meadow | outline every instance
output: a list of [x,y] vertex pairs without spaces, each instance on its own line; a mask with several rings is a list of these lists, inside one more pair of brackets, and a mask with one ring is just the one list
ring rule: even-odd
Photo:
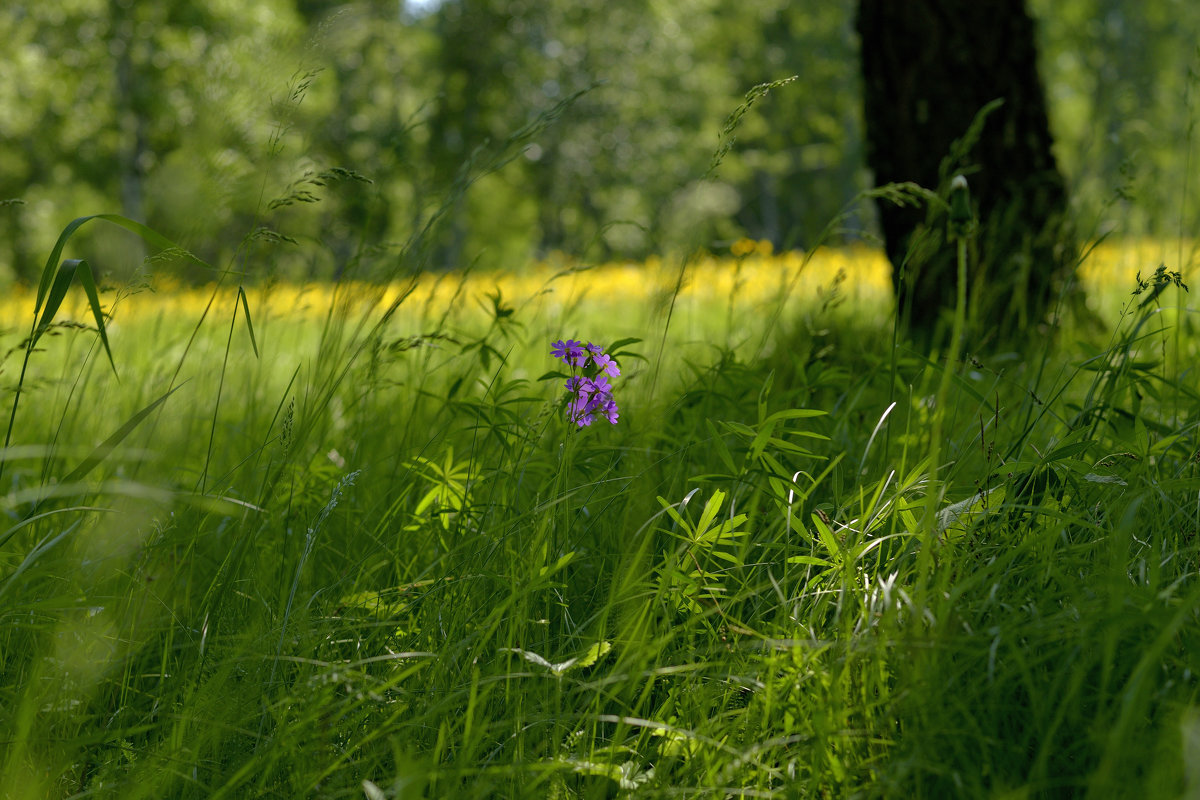
[[[83,281],[60,293],[12,289],[0,305],[3,399],[13,418],[0,464],[0,791],[6,797],[233,798],[1172,797],[1200,794],[1200,452],[1196,325],[1179,270],[1195,262],[1189,241],[1100,244],[1080,268],[1095,314],[1016,344],[953,358],[915,348],[894,330],[887,262],[874,250],[780,253],[743,241],[727,256],[594,266],[564,259],[503,274],[446,272],[385,284],[175,286],[167,273],[98,292],[103,338]],[[610,380],[620,419],[573,424],[564,381],[600,366],[552,357],[553,343],[573,339],[597,344],[620,368]]]

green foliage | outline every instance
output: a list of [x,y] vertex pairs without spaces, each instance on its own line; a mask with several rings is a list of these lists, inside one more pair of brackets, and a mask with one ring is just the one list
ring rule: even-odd
[[[163,232],[215,266],[236,266],[256,277],[385,277],[365,264],[373,254],[420,269],[482,265],[512,269],[556,251],[597,259],[726,246],[743,235],[808,249],[865,185],[854,3],[690,0],[665,4],[608,1],[446,0],[420,12],[397,12],[396,4],[274,0],[137,3],[79,0],[68,3],[9,3],[0,13],[0,35],[9,46],[8,80],[0,90],[0,135],[19,155],[0,163],[0,279],[35,280],[35,263],[64,218],[107,207]],[[1085,232],[1179,234],[1193,227],[1195,203],[1177,201],[1187,188],[1171,176],[1189,175],[1195,116],[1196,10],[1177,0],[1075,0],[1034,4],[1058,150]],[[144,253],[136,241],[99,229],[84,233],[82,256],[100,276],[129,277]],[[851,240],[871,236],[874,221],[858,206],[832,233]],[[511,135],[569,99],[571,111],[516,142]],[[339,172],[356,177],[305,187],[309,177]],[[436,218],[419,248],[405,247]],[[322,243],[301,252],[297,242]]]
[[1152,0],[1143,4],[1116,0],[1031,0],[1030,8],[1039,21],[1042,71],[1047,87],[1052,127],[1057,142],[1056,155],[1069,180],[1073,200],[1084,232],[1118,230],[1125,234],[1187,235],[1195,226],[1195,203],[1188,198],[1195,161],[1197,106],[1196,83],[1200,70],[1200,53],[1195,44],[1200,25],[1200,8],[1177,0]]
[[[315,25],[312,56],[333,66],[298,71],[277,105],[243,111],[259,122],[227,133],[229,206],[186,179],[147,205],[165,221],[195,218],[201,243],[187,251],[127,216],[100,215],[155,250],[137,280],[153,285],[166,273],[228,280],[236,266],[239,291],[188,313],[122,317],[123,290],[111,290],[77,218],[48,250],[27,339],[3,356],[11,423],[0,457],[0,784],[6,797],[386,797],[966,796],[1068,794],[1173,798],[1196,789],[1200,431],[1191,366],[1200,355],[1180,311],[1185,274],[1163,266],[1138,284],[1111,336],[1080,329],[1008,354],[917,353],[874,307],[836,316],[832,298],[790,320],[736,303],[685,325],[677,296],[595,298],[546,313],[496,293],[417,308],[408,283],[384,304],[379,286],[336,283],[318,323],[257,306],[249,277],[285,277],[292,269],[393,279],[450,257],[474,222],[528,193],[542,242],[631,252],[671,238],[662,203],[708,162],[728,107],[783,64],[787,36],[827,42],[848,8],[761,1],[735,11],[713,5],[449,3],[419,19],[368,3],[325,17],[326,3],[258,5],[261,27],[246,31],[223,6],[51,4],[0,13],[24,77],[48,65],[37,36],[125,42],[129,19],[156,31],[128,68],[202,60],[192,27],[219,44],[213,102],[234,105],[220,70],[250,71],[255,51]],[[53,115],[0,121],[43,130],[32,159],[59,158],[71,134],[96,182],[73,199],[119,194],[122,144],[103,134],[119,106],[153,117],[162,96],[103,104],[81,89],[103,76],[90,50],[54,63],[62,89],[30,84]],[[738,143],[725,151],[721,178],[743,189],[769,172],[789,130],[821,131],[827,148],[795,168],[847,186],[828,165],[856,146],[838,94],[826,111],[787,116],[790,87],[737,118]],[[622,366],[621,423],[580,429],[566,422],[555,381],[535,382],[564,326],[607,342]],[[185,174],[212,119],[196,130],[160,119],[144,131]],[[842,40],[811,59],[813,85],[840,85],[830,73]],[[905,202],[932,201],[928,190],[897,184],[871,193]],[[67,179],[3,210],[20,214],[66,191]],[[179,111],[202,112],[208,96],[182,79]],[[67,103],[92,103],[104,118],[69,124]],[[79,289],[88,326],[62,316]],[[637,236],[610,234],[608,224],[627,212]],[[406,64],[439,65],[398,82]],[[658,340],[653,356],[626,348]]]
[[[1068,791],[1173,798],[1183,790],[1194,741],[1197,589],[1197,399],[1185,376],[1196,346],[1175,336],[1165,298],[1186,286],[1165,266],[1138,284],[1110,341],[1067,349],[944,359],[892,353],[887,330],[848,321],[748,334],[737,347],[694,349],[668,330],[659,364],[646,362],[603,307],[575,312],[571,327],[611,332],[622,366],[622,421],[581,430],[564,420],[555,382],[528,383],[544,370],[560,325],[492,293],[473,317],[393,303],[356,318],[348,297],[318,330],[254,307],[253,292],[232,293],[228,326],[200,308],[201,321],[101,317],[95,330],[72,328],[39,339],[4,460],[6,528],[0,533],[0,725],[7,733],[0,782],[13,797],[79,794],[119,797],[400,796],[659,797],[706,794],[921,796]],[[705,325],[769,325],[761,310],[729,306]],[[190,343],[165,371],[160,353],[173,342]],[[106,331],[121,380],[107,367],[100,330]],[[230,326],[254,313],[247,337],[233,339]],[[650,297],[643,304],[661,326],[667,310]],[[116,431],[96,447],[98,416]]]

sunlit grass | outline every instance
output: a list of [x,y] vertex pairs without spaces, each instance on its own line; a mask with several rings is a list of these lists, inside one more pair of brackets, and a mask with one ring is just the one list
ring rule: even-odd
[[[779,297],[782,289],[800,298],[813,296],[816,290],[829,287],[841,271],[847,276],[843,291],[847,299],[870,303],[883,303],[890,291],[890,270],[881,252],[865,248],[848,250],[820,250],[810,258],[797,250],[774,254],[761,247],[740,257],[696,256],[681,263],[653,257],[644,262],[584,263],[537,263],[512,272],[425,273],[410,284],[377,287],[353,284],[268,284],[249,291],[260,314],[319,319],[328,315],[330,308],[348,301],[350,311],[369,311],[389,305],[402,293],[409,295],[405,305],[438,313],[473,310],[474,303],[458,303],[463,296],[474,298],[499,291],[510,303],[545,302],[549,310],[588,303],[618,304],[660,293],[674,294],[679,281],[678,299],[686,304],[727,306],[731,299],[754,304]],[[151,278],[148,289],[121,297],[119,314],[127,318],[180,314],[193,317],[203,312],[215,298],[216,307],[237,295],[237,282],[230,280],[219,290],[211,286],[181,287],[168,276]],[[16,286],[0,302],[0,322],[13,327],[29,315],[34,291]],[[63,309],[74,315],[82,315],[83,307],[67,304]]]
[[[1176,333],[1157,305],[1129,303],[1134,278],[1180,258],[1175,243],[1102,244],[1082,273],[1111,327],[1100,335],[945,363],[891,340],[889,272],[880,254],[868,250],[778,254],[746,241],[729,256],[596,266],[559,261],[504,274],[446,272],[395,285],[247,285],[253,339],[235,285],[106,291],[115,373],[92,331],[68,325],[46,333],[33,354],[0,494],[0,792],[12,797],[554,797],[920,797],[1067,794],[1182,797],[1196,755],[1200,629],[1197,403],[1192,378],[1200,344]],[[550,341],[568,336],[605,343],[633,336],[614,386],[621,422],[577,429],[567,421]],[[3,301],[6,388],[35,298],[15,292]],[[174,390],[79,481],[67,481],[128,421]],[[1162,306],[1185,305],[1191,297],[1164,283]],[[93,320],[82,304],[69,312],[83,326]]]
[[[773,252],[769,243],[744,240],[731,247],[732,255],[700,254],[681,261],[652,257],[644,262],[583,263],[561,257],[508,272],[448,272],[423,274],[411,283],[381,287],[350,283],[270,284],[247,287],[253,310],[262,317],[320,321],[336,308],[341,313],[368,313],[388,306],[404,293],[406,308],[424,310],[426,318],[446,315],[460,319],[487,310],[477,301],[498,291],[507,303],[554,315],[586,304],[604,314],[612,307],[658,295],[675,297],[677,312],[724,313],[731,303],[758,307],[785,298],[790,307],[816,302],[836,284],[841,299],[857,310],[883,311],[891,304],[891,268],[882,252],[868,247],[820,249],[810,255],[800,251]],[[1189,240],[1127,240],[1103,242],[1088,251],[1078,274],[1098,310],[1114,311],[1110,300],[1120,300],[1138,273],[1147,274],[1160,262],[1184,271],[1195,261],[1195,244]],[[114,315],[119,322],[158,317],[195,319],[209,309],[231,306],[239,288],[236,281],[228,278],[223,286],[182,287],[168,275],[151,276],[142,292],[122,292]],[[34,292],[17,284],[0,297],[0,326],[20,330],[31,318]],[[65,317],[86,323],[88,312],[81,296],[64,304]]]

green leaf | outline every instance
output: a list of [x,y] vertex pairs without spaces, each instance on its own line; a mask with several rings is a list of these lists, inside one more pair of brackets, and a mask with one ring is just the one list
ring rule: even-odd
[[72,506],[63,508],[55,509],[37,514],[28,515],[19,522],[0,534],[0,546],[4,545],[16,534],[29,525],[53,515],[71,512],[113,512],[113,509],[91,506]]
[[611,651],[612,647],[611,642],[606,641],[602,641],[591,645],[587,651],[574,662],[573,666],[581,668],[592,666],[601,658]]
[[755,461],[761,456],[772,436],[775,422],[764,422],[761,425],[750,446],[750,458]]
[[172,389],[136,413],[102,443],[73,470],[67,475],[61,479],[60,483],[71,483],[81,480],[106,458],[146,417],[162,404],[173,394],[183,387],[181,385]]
[[732,421],[723,421],[722,424],[735,434],[740,434],[744,436],[753,437],[755,434],[755,429],[750,426],[740,422]]
[[787,563],[809,565],[825,567],[834,567],[833,562],[820,558],[809,556],[793,556],[786,559]]
[[828,412],[816,409],[788,409],[773,413],[763,420],[764,423],[773,423],[779,421],[791,419],[811,418],[819,416],[825,416]]
[[775,373],[772,369],[768,374],[759,392],[757,400],[757,417],[761,425],[765,419],[768,400],[775,378]]
[[739,529],[746,519],[746,515],[739,515],[731,519],[723,521],[720,525],[703,531],[696,536],[697,541],[706,543],[709,553],[717,554],[711,549],[722,542],[736,537],[745,536],[747,532]]
[[631,337],[618,340],[610,344],[605,351],[606,353],[613,354],[620,348],[627,345],[640,343],[644,340],[635,337]]
[[719,458],[728,471],[729,476],[733,477],[740,474],[734,464],[732,456],[722,437],[711,420],[706,418],[706,422],[711,434],[711,439],[717,452]]
[[692,530],[691,526],[679,512],[675,506],[662,497],[658,495],[657,500],[663,507],[666,512],[676,523],[681,528],[690,535]]
[[78,264],[78,273],[80,282],[87,296],[99,334],[115,375],[116,369],[108,339],[104,319],[92,270],[86,261],[80,260]]
[[573,561],[576,555],[576,551],[569,551],[558,559],[553,565],[545,565],[539,568],[538,575],[543,578],[554,574],[560,571]]
[[831,530],[815,512],[811,517],[820,539],[828,551],[840,560],[843,556],[843,547]]
[[725,496],[724,492],[717,488],[706,503],[696,528],[696,537],[701,538],[709,529],[719,512]]
[[759,458],[760,463],[768,468],[769,473],[781,477],[788,477],[788,471],[779,460],[769,453],[763,452]]
[[256,358],[260,358],[260,356],[253,327],[251,315],[245,291],[243,286],[239,285],[238,290],[238,299],[240,300],[245,316],[246,322],[252,345],[253,350]]
[[62,252],[67,242],[82,225],[92,220],[102,220],[123,228],[137,235],[147,242],[162,249],[178,251],[182,257],[186,258],[201,266],[211,269],[208,264],[143,224],[117,214],[98,214],[76,218],[69,223],[62,231],[46,262],[39,285],[35,311],[35,315],[41,310],[42,304],[58,271],[58,266]]
[[1094,442],[1090,440],[1085,440],[1061,445],[1050,452],[1044,459],[1047,462],[1051,462],[1066,459],[1084,452],[1093,446]]
[[79,260],[69,260],[63,262],[61,269],[53,277],[53,282],[46,294],[46,303],[43,310],[40,296],[37,309],[42,311],[36,319],[33,332],[29,341],[28,350],[32,351],[39,339],[49,327],[62,302],[65,297],[80,262]]

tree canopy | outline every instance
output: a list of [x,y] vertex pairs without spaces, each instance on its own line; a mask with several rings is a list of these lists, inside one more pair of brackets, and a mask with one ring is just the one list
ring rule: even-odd
[[[6,3],[0,10],[6,80],[0,83],[1,276],[30,278],[61,225],[81,214],[118,211],[145,221],[220,267],[254,269],[263,248],[273,248],[272,268],[288,276],[332,276],[376,258],[410,258],[421,268],[477,264],[513,269],[557,250],[588,258],[640,258],[655,252],[724,247],[741,236],[770,240],[778,247],[813,247],[830,221],[870,182],[864,158],[853,0],[641,3],[630,0],[454,0],[408,8],[401,2],[171,0],[150,4],[116,0]],[[1197,215],[1187,178],[1193,126],[1200,8],[1184,0],[1033,0],[1056,152],[1072,192],[1081,233],[1176,234],[1193,226]],[[89,239],[98,268],[123,275],[137,268],[126,241],[99,231]],[[742,116],[719,167],[709,171],[726,122],[752,87],[795,75]],[[876,228],[869,208],[861,207],[836,229],[834,238],[868,238]],[[289,240],[318,240],[320,248],[289,251]]]

